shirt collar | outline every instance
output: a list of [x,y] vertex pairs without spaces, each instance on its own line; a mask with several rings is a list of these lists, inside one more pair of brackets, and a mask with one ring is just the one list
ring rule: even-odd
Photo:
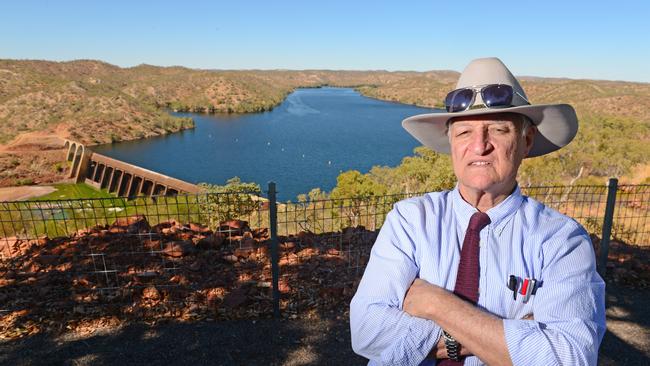
[[[519,207],[523,201],[523,197],[517,184],[514,190],[506,199],[490,209],[486,212],[490,218],[491,222],[489,225],[497,234],[500,234],[508,220]],[[453,206],[457,221],[461,226],[466,228],[472,215],[478,211],[476,208],[472,206],[463,199],[459,191],[457,184],[452,193]]]

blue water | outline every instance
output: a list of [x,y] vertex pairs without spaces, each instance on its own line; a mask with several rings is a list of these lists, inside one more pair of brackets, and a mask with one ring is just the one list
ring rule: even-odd
[[316,187],[329,191],[336,185],[336,178],[340,172],[355,169],[365,173],[374,165],[397,166],[403,157],[411,155],[414,148],[421,145],[401,127],[401,121],[408,116],[432,111],[427,109],[396,103],[385,102],[365,97],[351,88],[297,89],[283,103],[271,111],[257,114],[213,115],[186,113],[176,113],[174,115],[192,117],[195,122],[195,129],[159,137],[93,147],[95,151],[133,164],[193,183],[206,182],[223,185],[231,177],[238,176],[245,182],[259,183],[265,192],[268,181],[276,181],[279,200],[289,200]]

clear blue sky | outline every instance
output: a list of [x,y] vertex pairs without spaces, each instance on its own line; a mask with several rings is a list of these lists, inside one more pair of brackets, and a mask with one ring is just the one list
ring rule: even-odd
[[466,0],[430,1],[342,1],[334,0],[312,1],[150,1],[146,0],[68,1],[7,0],[0,3],[0,58],[53,60],[96,59],[125,67],[146,63],[161,66],[176,65],[207,69],[310,69],[461,70],[474,57],[499,56],[516,75],[624,80],[650,82],[650,1],[574,1],[566,0],[472,1]]

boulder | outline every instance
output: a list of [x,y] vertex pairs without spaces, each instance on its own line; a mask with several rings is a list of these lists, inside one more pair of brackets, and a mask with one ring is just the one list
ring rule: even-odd
[[243,233],[250,230],[249,226],[247,221],[239,220],[227,220],[229,221],[224,221],[220,223],[218,231],[223,234],[229,236],[238,236],[243,235]]
[[17,239],[14,235],[14,237],[2,238],[0,240],[0,258],[11,258],[15,250],[19,245],[21,240]]
[[206,236],[198,240],[197,244],[196,244],[198,248],[206,250],[215,249],[219,249],[222,245],[224,243],[225,239],[223,235],[219,233],[214,233]]
[[211,230],[207,227],[200,224],[194,223],[190,223],[189,225],[189,229],[194,232],[197,233],[207,234],[211,232]]
[[245,249],[253,249],[255,246],[255,241],[251,232],[245,232],[242,237],[240,244],[240,248]]
[[158,290],[155,286],[150,286],[145,288],[144,287],[142,295],[143,299],[154,300],[160,300],[161,296],[160,292]]
[[120,232],[125,231],[131,234],[146,232],[150,232],[151,228],[144,215],[135,215],[129,217],[119,218],[111,225],[110,232]]
[[164,254],[170,257],[177,258],[183,257],[194,253],[195,249],[191,242],[185,241],[177,241],[173,242],[166,243],[163,250],[163,254]]

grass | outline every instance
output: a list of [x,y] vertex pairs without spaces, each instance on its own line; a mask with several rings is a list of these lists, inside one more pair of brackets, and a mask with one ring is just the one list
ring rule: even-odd
[[[98,225],[110,225],[118,219],[138,215],[144,215],[151,226],[163,221],[172,220],[185,223],[193,222],[207,225],[214,230],[224,220],[239,218],[246,220],[255,227],[269,227],[261,223],[268,220],[268,213],[262,213],[256,202],[251,201],[250,195],[228,194],[195,195],[151,198],[142,196],[132,200],[110,196],[105,192],[94,191],[95,197],[79,193],[93,188],[82,185],[67,184],[65,188],[69,195],[76,195],[76,198],[65,199],[61,198],[66,193],[61,191],[29,201],[7,202],[0,202],[0,238],[17,236],[29,239],[34,239],[44,234],[51,238],[70,235],[80,230]],[[78,198],[81,194],[85,198]]]
[[53,184],[57,191],[32,199],[37,201],[54,200],[61,200],[87,198],[109,198],[114,197],[104,190],[100,191],[84,183],[78,183],[74,184],[66,183],[61,184]]

